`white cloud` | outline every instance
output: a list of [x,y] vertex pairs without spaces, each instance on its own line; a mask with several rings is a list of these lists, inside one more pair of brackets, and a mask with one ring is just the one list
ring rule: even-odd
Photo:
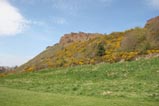
[[146,0],[147,4],[153,8],[159,10],[159,0]]
[[62,25],[67,23],[66,19],[58,17],[54,17],[56,18],[53,18],[53,23],[55,24]]
[[112,0],[99,0],[100,2],[107,3],[112,2]]
[[[64,11],[70,11],[66,13],[72,13],[70,14],[74,13],[78,13],[78,10],[83,10],[87,9],[91,7],[92,7],[96,8],[94,7],[98,5],[103,6],[107,6],[111,4],[113,0],[49,0],[52,1],[53,7]],[[93,4],[92,6],[92,2],[94,2]]]
[[[80,7],[81,2],[83,2],[83,0],[77,0],[79,1],[75,0],[51,0],[53,5],[53,7],[57,8],[58,9],[64,10],[73,11],[78,10]],[[88,0],[86,0],[86,1],[87,1]]]
[[0,0],[0,36],[9,36],[14,35],[23,31],[27,24],[27,20],[22,16],[17,8],[13,6],[6,0]]
[[47,25],[46,24],[46,22],[42,21],[29,20],[26,22],[30,25],[43,26]]

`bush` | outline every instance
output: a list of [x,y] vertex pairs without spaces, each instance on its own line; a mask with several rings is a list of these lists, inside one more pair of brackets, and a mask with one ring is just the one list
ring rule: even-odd
[[152,50],[153,49],[159,49],[159,17],[156,17],[152,19],[148,21],[148,22],[145,26],[146,29],[149,30],[149,31],[151,34],[149,37],[150,42]]
[[154,33],[154,32],[150,34],[152,35],[148,37],[150,43],[151,49],[159,49],[159,33]]
[[99,42],[98,46],[97,50],[98,48],[97,52],[97,56],[101,56],[105,55],[105,49],[103,44],[101,42],[100,44]]
[[121,47],[120,49],[124,51],[144,51],[150,48],[149,39],[148,41],[148,36],[150,36],[150,34],[148,30],[140,28],[136,28],[130,31],[126,32],[125,36],[121,42]]

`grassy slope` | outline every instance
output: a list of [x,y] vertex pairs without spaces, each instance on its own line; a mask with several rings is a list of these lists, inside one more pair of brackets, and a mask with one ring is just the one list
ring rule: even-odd
[[[107,64],[89,65],[73,67],[62,69],[64,68],[54,69],[49,69],[38,72],[25,73],[21,74],[10,75],[6,77],[0,79],[0,105],[7,106],[14,106],[14,104],[18,103],[26,105],[32,104],[34,106],[39,105],[37,106],[44,105],[55,104],[55,106],[92,106],[95,104],[94,106],[105,106],[105,104],[108,104],[111,106],[156,106],[159,102],[159,59],[155,58],[157,59],[135,61],[131,62],[118,63],[112,64]],[[15,102],[11,97],[15,98]],[[72,97],[74,98],[72,102]],[[13,90],[18,89],[20,90]]]

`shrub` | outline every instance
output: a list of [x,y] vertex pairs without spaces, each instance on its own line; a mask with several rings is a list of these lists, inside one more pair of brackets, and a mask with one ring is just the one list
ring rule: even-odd
[[29,67],[25,68],[26,73],[27,72],[31,72],[35,70],[34,66],[27,66]]
[[149,32],[152,34],[149,36],[150,43],[151,45],[151,49],[159,49],[159,17],[156,17],[148,21],[146,25],[145,26],[146,29],[150,31]]
[[159,49],[159,33],[151,32],[151,35],[149,36],[148,37],[150,43],[151,49]]
[[99,42],[98,46],[97,50],[98,48],[97,52],[97,56],[101,56],[105,55],[105,49],[103,44],[101,42],[100,44]]
[[125,36],[121,42],[121,47],[120,49],[124,51],[144,51],[150,48],[150,45],[148,40],[148,36],[151,36],[148,34],[150,34],[148,30],[140,28],[136,28],[130,31],[126,32]]

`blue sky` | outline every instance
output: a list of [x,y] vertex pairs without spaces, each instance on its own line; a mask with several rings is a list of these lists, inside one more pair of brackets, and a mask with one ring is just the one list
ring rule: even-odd
[[48,46],[52,45],[58,42],[61,36],[66,33],[83,31],[81,32],[89,32],[110,33],[116,31],[122,31],[138,26],[143,27],[147,20],[151,18],[159,15],[159,0],[0,0],[0,66],[9,66],[20,65],[24,63],[38,54],[42,51]]

